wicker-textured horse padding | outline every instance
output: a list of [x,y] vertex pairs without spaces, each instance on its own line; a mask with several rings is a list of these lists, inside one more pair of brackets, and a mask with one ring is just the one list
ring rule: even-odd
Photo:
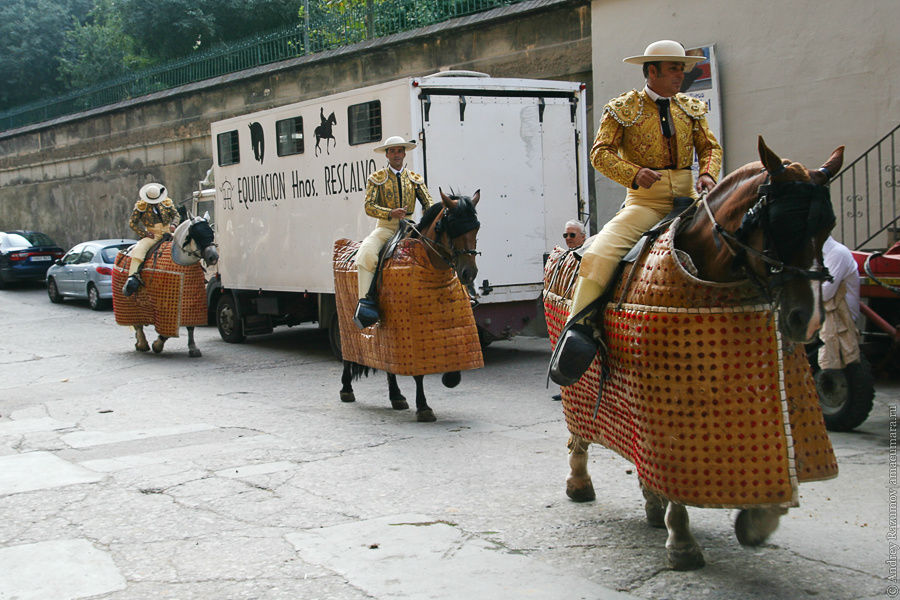
[[171,242],[163,242],[153,253],[147,256],[141,275],[144,283],[131,297],[124,296],[121,290],[128,277],[130,257],[121,252],[117,255],[113,271],[113,305],[116,322],[121,325],[153,325],[159,335],[166,337],[178,337],[180,326],[206,325],[208,321],[205,282],[203,271],[199,263],[189,266],[178,265],[171,259]]
[[468,296],[453,269],[437,269],[432,266],[422,241],[411,239],[402,241],[383,269],[379,291],[380,323],[360,331],[352,321],[358,299],[357,275],[355,256],[360,243],[344,239],[335,241],[334,254],[335,289],[343,359],[399,375],[418,375],[475,369],[483,366],[483,359],[476,326]]
[[[579,382],[561,389],[567,428],[588,441],[604,445],[634,463],[644,484],[670,500],[692,506],[741,508],[798,505],[797,482],[827,479],[837,476],[837,464],[825,426],[812,376],[802,345],[782,343],[772,305],[747,303],[759,293],[749,283],[721,284],[693,278],[675,252],[671,227],[636,265],[631,285],[626,287],[627,272],[619,282],[613,299],[604,310],[610,374],[605,382],[597,416],[593,417],[599,389],[600,364],[597,358]],[[572,290],[579,263],[572,254],[558,249],[550,256],[545,269],[544,307],[551,342],[554,346],[570,311]]]

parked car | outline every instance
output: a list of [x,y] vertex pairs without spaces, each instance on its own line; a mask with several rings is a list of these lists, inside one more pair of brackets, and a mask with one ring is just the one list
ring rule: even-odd
[[0,288],[4,288],[9,283],[20,281],[39,281],[44,279],[48,269],[55,260],[63,256],[63,250],[47,235],[41,232],[24,230],[13,230],[0,233]]
[[112,271],[117,252],[136,243],[134,239],[105,239],[79,243],[68,251],[47,270],[46,276],[48,297],[52,303],[61,303],[64,298],[87,299],[92,310],[101,310],[108,306],[112,298]]

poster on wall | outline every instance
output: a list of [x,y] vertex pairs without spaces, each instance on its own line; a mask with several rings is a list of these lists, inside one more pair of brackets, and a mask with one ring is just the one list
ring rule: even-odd
[[[685,77],[682,85],[681,92],[705,102],[708,107],[707,121],[711,131],[721,143],[722,139],[721,125],[722,121],[722,115],[720,99],[718,71],[715,56],[714,44],[686,49],[687,56],[703,56],[704,60],[694,65],[693,69],[685,73]],[[693,167],[696,173],[698,166],[696,160]]]

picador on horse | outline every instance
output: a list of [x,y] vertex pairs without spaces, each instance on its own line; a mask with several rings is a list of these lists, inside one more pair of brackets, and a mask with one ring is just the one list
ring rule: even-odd
[[[642,65],[647,86],[613,99],[605,107],[590,158],[596,169],[628,189],[621,211],[602,229],[578,263],[571,252],[555,251],[546,259],[544,299],[548,330],[556,349],[550,363],[550,377],[562,387],[563,408],[569,433],[570,470],[565,493],[575,501],[590,501],[596,497],[586,465],[589,443],[599,443],[634,463],[644,498],[648,524],[668,530],[666,546],[669,565],[678,571],[703,567],[703,554],[690,529],[686,506],[739,509],[734,528],[739,543],[755,547],[767,541],[788,509],[799,504],[798,483],[835,478],[837,468],[803,346],[822,324],[821,285],[830,276],[823,264],[823,243],[836,222],[827,182],[842,167],[843,147],[838,147],[817,171],[781,158],[758,139],[759,160],[734,170],[717,184],[723,150],[707,126],[705,104],[680,93],[686,67],[704,58],[688,56],[681,44],[666,40],[648,45],[643,55],[626,58],[624,62]],[[695,185],[690,168],[695,152],[700,164]],[[667,213],[683,204],[685,208],[669,219]]]
[[140,273],[145,257],[152,248],[162,242],[164,235],[171,233],[179,222],[179,214],[172,201],[167,195],[166,187],[158,183],[149,183],[140,188],[139,195],[140,199],[136,202],[128,225],[137,233],[140,239],[131,251],[131,261],[128,274],[128,278],[122,289],[123,296],[132,296],[143,283]]

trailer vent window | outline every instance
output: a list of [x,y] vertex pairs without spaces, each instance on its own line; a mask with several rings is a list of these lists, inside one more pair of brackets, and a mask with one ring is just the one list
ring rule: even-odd
[[277,148],[277,152],[278,156],[286,156],[304,153],[303,121],[301,116],[282,120],[276,122]]
[[240,159],[239,152],[239,144],[238,131],[236,130],[223,133],[217,135],[218,166],[225,166],[238,163]]
[[382,126],[380,101],[376,101],[378,100],[355,105],[348,106],[349,140],[349,145],[355,145],[377,141],[381,141],[382,135]]

